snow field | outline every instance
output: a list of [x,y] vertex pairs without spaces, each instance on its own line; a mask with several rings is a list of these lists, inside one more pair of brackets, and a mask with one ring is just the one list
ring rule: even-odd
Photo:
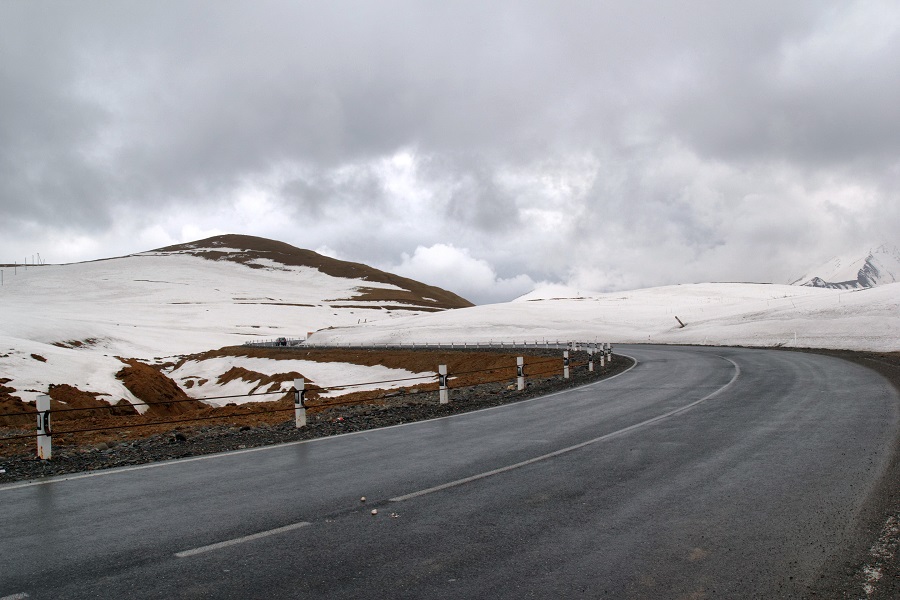
[[[294,372],[302,374],[308,383],[324,388],[340,386],[354,386],[319,394],[324,398],[333,398],[355,392],[379,389],[393,389],[427,382],[436,376],[435,372],[416,373],[408,370],[388,368],[380,365],[366,366],[347,363],[327,363],[304,360],[279,360],[239,356],[227,356],[198,361],[188,361],[175,370],[168,373],[192,398],[202,399],[213,396],[234,395],[245,395],[249,393],[267,391],[270,385],[259,386],[258,382],[238,379],[222,384],[217,383],[219,377],[233,368],[238,367],[269,376]],[[219,407],[231,402],[239,404],[248,402],[277,400],[279,395],[209,400],[209,404]],[[282,394],[292,389],[293,380],[280,383],[279,389]],[[411,378],[423,378],[410,381],[385,381]],[[195,382],[191,387],[186,387],[189,381]]]
[[[900,350],[900,283],[862,290],[848,291],[781,285],[730,283],[707,283],[662,287],[615,293],[592,293],[558,287],[529,294],[509,303],[481,306],[318,332],[309,341],[326,344],[382,344],[440,342],[449,343],[526,340],[591,340],[624,343],[651,343],[812,347],[883,351]],[[688,326],[681,329],[676,316]]]
[[[125,365],[115,357],[135,358],[151,363],[226,346],[279,337],[304,338],[307,333],[323,327],[349,325],[408,313],[384,309],[385,302],[364,302],[368,308],[338,307],[357,294],[357,287],[399,289],[384,283],[332,277],[310,267],[285,266],[262,259],[255,260],[265,268],[253,268],[231,261],[212,261],[184,253],[150,253],[78,264],[4,268],[4,284],[0,288],[0,378],[9,379],[15,394],[27,402],[46,392],[49,384],[67,383],[87,392],[103,393],[102,399],[138,401],[114,376]],[[93,341],[79,348],[62,348],[53,344]],[[30,358],[32,352],[48,359],[46,363]],[[345,381],[322,381],[323,386]],[[374,374],[373,379],[391,379]]]
[[270,339],[281,336],[299,338],[321,327],[348,325],[395,315],[380,303],[365,303],[372,308],[334,308],[330,303],[354,297],[357,287],[397,288],[375,282],[334,278],[306,266],[254,269],[230,261],[212,261],[188,255],[162,255],[148,254],[88,263],[19,268],[17,275],[6,277],[0,293],[0,335],[45,343],[100,338],[104,349],[112,354],[143,359],[164,355],[187,354],[258,339]]
[[[35,401],[38,395],[46,394],[50,384],[69,384],[85,392],[102,394],[98,398],[114,404],[122,399],[132,403],[140,402],[114,375],[126,365],[114,357],[108,356],[96,351],[78,351],[6,336],[0,336],[0,378],[9,378],[13,381],[7,385],[17,390],[15,394],[24,401]],[[147,406],[136,406],[139,412],[147,411]],[[46,362],[33,358],[32,354],[44,358]]]
[[[48,384],[69,384],[113,402],[122,399],[138,402],[114,376],[124,366],[117,356],[161,363],[176,357],[255,340],[284,337],[301,338],[315,330],[310,342],[329,344],[457,343],[573,340],[606,342],[811,347],[882,351],[900,351],[900,283],[850,291],[768,284],[712,283],[669,286],[614,293],[599,293],[554,286],[543,288],[510,302],[434,313],[386,310],[381,303],[365,303],[373,308],[349,307],[358,287],[392,287],[385,284],[331,277],[308,267],[289,267],[261,260],[258,270],[231,261],[211,261],[186,254],[147,254],[80,264],[19,268],[14,276],[6,267],[0,294],[0,375],[26,402],[47,391]],[[187,363],[170,375],[195,397],[247,394],[257,383],[237,380],[220,386],[217,378],[235,365],[266,375],[296,371],[322,387],[416,376],[408,371],[355,365],[222,357],[199,363]],[[91,341],[80,348],[63,348],[53,344]],[[383,389],[406,384],[378,384]],[[330,397],[351,391],[333,391]]]

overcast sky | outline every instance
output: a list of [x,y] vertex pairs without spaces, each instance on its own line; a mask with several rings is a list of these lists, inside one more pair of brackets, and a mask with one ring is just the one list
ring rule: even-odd
[[0,22],[0,262],[22,261],[38,253],[47,262],[67,262],[115,256],[223,233],[243,233],[268,237],[441,285],[480,303],[508,300],[546,281],[603,291],[676,283],[730,280],[784,282],[832,256],[869,243],[900,242],[900,2],[801,1],[434,1],[72,1],[1,0]]

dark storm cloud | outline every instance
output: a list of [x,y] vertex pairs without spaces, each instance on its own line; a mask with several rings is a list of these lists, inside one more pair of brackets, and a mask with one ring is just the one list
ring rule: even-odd
[[385,189],[377,174],[367,170],[349,172],[342,177],[328,176],[323,177],[317,172],[289,179],[281,186],[280,193],[306,218],[326,218],[328,213],[327,208],[336,205],[368,213],[385,215],[387,201]]
[[[92,169],[82,153],[83,146],[107,117],[101,108],[73,97],[64,89],[71,84],[71,72],[64,66],[42,55],[41,48],[53,44],[51,38],[37,28],[32,38],[27,28],[0,25],[0,96],[2,103],[0,110],[0,205],[8,218],[71,222],[86,227],[93,227],[92,218],[101,206],[110,201],[109,186],[106,178]],[[12,4],[4,7],[13,11],[23,7]]]
[[[244,230],[247,195],[264,195],[283,221],[301,223],[304,234],[286,242],[326,246],[349,259],[413,264],[431,255],[416,248],[455,243],[459,260],[485,260],[506,281],[521,273],[561,280],[616,244],[634,248],[634,262],[615,266],[601,284],[645,283],[689,277],[760,276],[777,271],[777,252],[754,272],[733,260],[759,239],[790,254],[804,244],[815,257],[854,235],[864,239],[896,228],[900,146],[898,8],[889,2],[670,2],[518,1],[437,3],[416,1],[258,2],[22,2],[0,4],[0,208],[17,229],[72,237],[73,258],[146,239],[162,245],[197,231]],[[409,167],[390,166],[397,153],[412,156]],[[283,235],[275,226],[246,233]],[[1,251],[27,241],[9,238]]]

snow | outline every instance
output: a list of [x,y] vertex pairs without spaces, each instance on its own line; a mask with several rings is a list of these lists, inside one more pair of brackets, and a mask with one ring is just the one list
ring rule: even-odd
[[513,302],[522,302],[539,300],[562,299],[572,299],[581,298],[585,295],[580,290],[560,284],[545,284],[532,291],[513,300]]
[[[198,361],[187,361],[177,369],[168,373],[191,397],[202,399],[216,396],[245,395],[254,392],[269,391],[270,384],[259,386],[258,382],[238,379],[219,385],[216,380],[235,366],[268,376],[294,372],[302,375],[308,384],[313,383],[323,387],[343,387],[319,395],[325,398],[337,397],[351,393],[379,389],[393,389],[427,382],[436,375],[432,372],[417,373],[401,369],[392,369],[380,365],[366,366],[345,363],[323,362],[304,360],[279,360],[239,356],[227,356]],[[239,404],[253,401],[278,399],[277,394],[267,397],[249,397],[208,400],[209,405],[222,406],[230,402]],[[283,393],[293,389],[292,380],[280,383],[279,391]],[[190,388],[186,384],[190,381],[195,382]],[[421,378],[411,382],[410,378]]]
[[[27,401],[46,391],[49,383],[67,383],[87,392],[98,392],[114,402],[122,398],[137,401],[114,377],[124,364],[115,357],[135,358],[149,362],[162,362],[169,358],[252,341],[284,337],[305,339],[307,333],[322,328],[382,319],[412,312],[388,310],[383,302],[351,301],[360,287],[398,289],[391,285],[372,281],[331,277],[313,268],[266,263],[265,268],[252,268],[232,261],[210,260],[188,254],[151,252],[113,259],[73,264],[5,268],[0,294],[0,379],[9,379],[18,396]],[[53,345],[90,340],[95,342],[78,348],[64,348]],[[47,364],[30,358],[32,352],[48,358]],[[353,307],[341,306],[346,299]]]
[[[263,269],[228,261],[213,261],[182,253],[149,253],[87,263],[6,269],[0,293],[0,377],[26,401],[46,392],[49,384],[67,383],[112,401],[138,401],[114,376],[124,366],[117,356],[162,364],[180,356],[250,341],[280,337],[305,338],[308,332],[316,332],[309,341],[329,344],[522,342],[569,340],[614,342],[809,347],[886,351],[900,351],[900,282],[851,291],[785,285],[710,283],[658,287],[626,292],[602,293],[550,285],[510,302],[434,313],[387,309],[386,303],[353,301],[359,287],[391,287],[377,282],[330,277],[312,268],[262,262]],[[243,381],[219,387],[214,381],[233,364],[269,375],[295,371],[324,387],[414,376],[402,370],[300,361],[262,361],[245,357],[184,364],[173,376],[180,383],[196,381],[189,392],[197,397],[248,393],[257,384]],[[875,252],[883,270],[895,278],[900,272],[890,270],[886,253]],[[31,357],[32,353],[45,358],[46,363]],[[839,269],[822,275],[841,275]]]
[[306,333],[318,328],[355,323],[362,317],[376,319],[385,312],[381,303],[370,303],[373,308],[334,309],[332,299],[344,300],[356,295],[356,287],[394,287],[374,282],[331,277],[309,267],[284,267],[276,269],[253,269],[235,262],[209,260],[187,255],[139,255],[105,261],[19,269],[18,275],[7,277],[0,291],[0,334],[46,343],[97,338],[110,354],[141,358],[197,352],[220,346],[240,344],[248,340],[280,337],[305,337]]
[[[730,283],[705,283],[643,289],[628,292],[598,293],[558,288],[529,294],[509,303],[480,306],[434,314],[414,316],[319,332],[310,338],[311,343],[342,344],[421,343],[430,342],[459,343],[561,340],[598,341],[621,343],[649,343],[810,347],[886,351],[900,350],[900,283],[852,291],[847,291],[784,285]],[[681,329],[675,317],[688,325]]]
[[[115,404],[121,399],[134,403],[140,402],[114,375],[126,365],[117,359],[101,352],[74,351],[28,340],[0,335],[0,378],[12,378],[11,386],[17,390],[16,395],[26,402],[35,400],[38,395],[47,393],[48,384],[71,384],[84,391],[100,393],[99,399]],[[42,357],[46,362],[33,358],[32,354]],[[146,406],[137,406],[138,411],[146,411]]]

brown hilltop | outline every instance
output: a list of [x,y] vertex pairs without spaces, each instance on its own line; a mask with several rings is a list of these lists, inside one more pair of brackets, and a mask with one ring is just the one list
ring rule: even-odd
[[[370,267],[364,264],[339,260],[324,256],[310,250],[298,248],[284,242],[248,235],[229,234],[157,249],[152,252],[186,253],[212,260],[227,260],[244,264],[252,268],[263,268],[251,262],[257,259],[266,259],[288,266],[300,266],[314,268],[330,276],[389,284],[404,289],[396,290],[377,288],[359,288],[360,294],[348,300],[393,302],[438,310],[471,307],[472,303],[452,292]],[[233,252],[228,249],[242,250],[241,254]]]

